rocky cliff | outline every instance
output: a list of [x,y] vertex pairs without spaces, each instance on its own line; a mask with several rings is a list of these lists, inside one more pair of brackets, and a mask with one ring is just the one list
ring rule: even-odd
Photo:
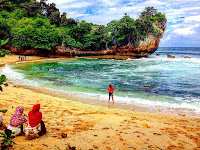
[[14,53],[22,55],[35,55],[46,56],[54,54],[54,56],[60,56],[71,57],[80,56],[78,57],[87,56],[93,56],[99,58],[119,59],[137,58],[144,57],[150,55],[155,52],[158,48],[160,40],[162,37],[164,33],[164,30],[161,28],[157,26],[153,26],[157,29],[161,31],[161,35],[159,37],[155,37],[155,36],[151,34],[144,39],[145,40],[140,40],[138,45],[136,46],[124,46],[116,45],[112,47],[113,48],[107,50],[93,51],[83,51],[79,49],[69,49],[63,46],[57,46],[56,49],[55,49],[51,51],[45,51],[37,50],[33,48],[26,50],[18,48],[15,48],[11,46],[7,45],[5,48],[9,50]]
[[[111,48],[112,49],[97,51],[87,51],[75,50],[71,50],[61,46],[58,46],[55,52],[56,52],[56,55],[69,56],[99,56],[99,58],[108,58],[121,59],[134,58],[145,57],[152,54],[153,53],[157,50],[159,45],[160,39],[152,35],[150,35],[142,41],[140,41],[138,46],[122,46],[116,45]],[[114,55],[111,57],[109,57],[105,55]]]
[[164,22],[162,26],[158,26],[154,24],[154,28],[160,31],[160,35],[157,37],[156,38],[153,34],[149,34],[144,40],[140,40],[138,45],[136,46],[126,46],[116,45],[111,48],[112,49],[97,51],[90,51],[72,50],[66,48],[61,46],[58,46],[55,52],[56,52],[57,55],[70,56],[94,56],[100,58],[109,58],[120,59],[137,58],[149,56],[157,50],[159,46],[160,40],[163,36],[164,34],[165,26],[166,22]]

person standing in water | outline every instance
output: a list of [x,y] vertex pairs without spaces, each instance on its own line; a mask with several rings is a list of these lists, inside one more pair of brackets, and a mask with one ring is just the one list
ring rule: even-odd
[[109,95],[109,101],[107,102],[110,102],[110,98],[112,95],[112,99],[114,105],[113,93],[114,91],[114,87],[111,86],[113,85],[109,85],[108,89]]

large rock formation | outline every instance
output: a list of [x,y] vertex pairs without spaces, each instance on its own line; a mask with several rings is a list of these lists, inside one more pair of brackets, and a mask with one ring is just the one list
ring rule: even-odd
[[[140,41],[138,46],[122,46],[116,45],[112,47],[112,49],[97,51],[83,51],[76,49],[72,50],[61,46],[58,46],[55,52],[56,52],[56,55],[69,56],[98,56],[98,58],[106,58],[123,59],[134,58],[145,57],[152,54],[153,53],[157,50],[159,45],[160,39],[152,35],[150,35],[142,41]],[[111,58],[111,56],[109,57],[106,55],[113,55]]]
[[78,49],[69,49],[63,46],[57,46],[55,50],[50,51],[48,50],[44,51],[40,50],[37,50],[33,48],[29,49],[31,50],[26,50],[18,48],[15,48],[11,46],[6,46],[10,48],[5,48],[7,49],[14,53],[22,55],[34,55],[47,56],[53,54],[55,55],[53,56],[60,56],[71,57],[80,56],[78,57],[84,56],[88,56],[92,57],[93,56],[99,58],[118,59],[138,58],[143,57],[150,55],[155,52],[158,48],[160,40],[162,37],[164,33],[164,29],[160,27],[154,25],[154,29],[155,28],[161,31],[161,35],[158,37],[156,37],[152,34],[148,35],[144,40],[140,40],[138,45],[136,46],[126,46],[116,45],[111,48],[111,49],[96,51],[85,51]]
[[144,39],[144,40],[139,42],[139,45],[134,47],[132,46],[115,47],[112,49],[114,50],[116,55],[124,56],[137,57],[144,57],[150,55],[155,52],[158,48],[159,42],[160,42],[159,38],[154,37],[156,36],[150,35],[149,36]]
[[58,46],[56,52],[57,55],[70,56],[94,56],[98,58],[104,58],[117,59],[121,59],[136,58],[145,57],[152,54],[153,53],[157,50],[159,46],[160,38],[162,38],[164,33],[164,26],[162,27],[156,26],[154,23],[154,28],[160,31],[161,33],[161,35],[157,37],[156,38],[153,34],[149,34],[144,40],[140,40],[138,46],[126,46],[116,45],[112,47],[113,48],[107,50],[93,51],[84,51],[76,49],[73,50],[69,49],[66,48],[62,46]]

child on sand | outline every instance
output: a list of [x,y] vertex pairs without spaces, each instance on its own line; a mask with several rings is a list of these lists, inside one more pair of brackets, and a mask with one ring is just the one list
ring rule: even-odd
[[20,135],[18,134],[23,133],[23,123],[27,122],[27,120],[23,113],[24,111],[24,107],[22,106],[18,107],[17,106],[15,113],[11,119],[8,125],[8,128],[6,128],[10,130],[14,133],[11,135],[15,136]]
[[25,135],[26,139],[32,139],[37,138],[41,135],[45,134],[46,133],[46,129],[44,125],[44,122],[42,120],[42,113],[38,110],[40,110],[40,104],[36,104],[36,106],[35,104],[30,112],[29,111],[28,118],[28,125],[25,129]]

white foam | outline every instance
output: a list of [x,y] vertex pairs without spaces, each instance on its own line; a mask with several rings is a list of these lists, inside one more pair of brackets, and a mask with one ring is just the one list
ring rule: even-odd
[[[148,107],[155,108],[155,109],[159,107],[166,108],[174,108],[172,109],[181,108],[191,110],[193,110],[195,113],[200,114],[200,106],[190,104],[186,103],[183,102],[178,104],[179,103],[173,103],[157,101],[152,101],[147,99],[137,98],[124,97],[118,96],[114,96],[115,103],[116,102],[118,103],[131,104],[142,107]],[[81,92],[74,92],[77,93],[80,97],[87,98],[93,98],[99,100],[106,100],[108,99],[108,95],[104,94],[87,93]],[[180,99],[179,97],[178,99]]]
[[17,85],[21,85],[34,86],[39,86],[39,84],[31,80],[25,79],[24,74],[18,72],[13,69],[12,66],[8,65],[5,65],[5,67],[2,67],[1,70],[0,75],[4,74],[4,76],[5,74],[7,78],[15,84]]

